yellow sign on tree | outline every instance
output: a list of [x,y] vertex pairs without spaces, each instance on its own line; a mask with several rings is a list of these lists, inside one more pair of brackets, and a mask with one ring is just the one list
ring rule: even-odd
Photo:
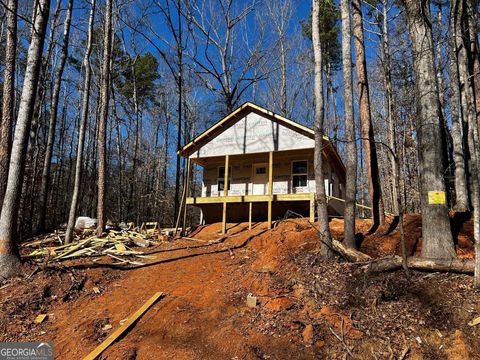
[[446,204],[446,196],[444,191],[429,191],[428,194],[428,203],[433,205],[438,204],[438,205],[442,205]]

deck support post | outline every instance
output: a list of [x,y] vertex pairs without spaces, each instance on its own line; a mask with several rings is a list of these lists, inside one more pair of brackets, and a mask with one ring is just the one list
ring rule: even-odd
[[251,202],[249,202],[249,230],[253,229],[252,228],[252,217],[253,203]]
[[268,204],[268,229],[272,229],[272,211],[273,191],[273,153],[271,150],[269,153],[269,170],[268,189],[268,193],[269,197]]
[[[224,197],[228,197],[229,176],[229,155],[225,155],[225,159],[224,178]],[[226,198],[223,203],[222,224],[222,234],[225,234],[227,230],[226,228],[227,220],[227,205]]]
[[314,223],[315,219],[315,193],[312,192],[311,194],[310,203],[310,222],[313,223]]
[[222,223],[222,234],[226,234],[226,219],[227,207],[227,203],[225,202],[223,202]]
[[185,182],[184,187],[185,198],[183,215],[182,230],[182,236],[186,236],[186,232],[187,212],[187,204],[186,199],[188,198],[189,194],[190,173],[191,167],[191,163],[190,156],[187,160],[187,165]]

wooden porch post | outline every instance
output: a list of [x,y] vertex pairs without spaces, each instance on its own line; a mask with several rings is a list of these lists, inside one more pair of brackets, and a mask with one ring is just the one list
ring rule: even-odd
[[311,194],[310,203],[310,222],[314,223],[315,219],[315,193],[312,192]]
[[252,228],[252,212],[253,204],[251,201],[249,204],[249,230],[253,229]]
[[269,153],[269,172],[268,193],[269,197],[268,204],[268,228],[271,229],[272,227],[272,211],[273,191],[273,153],[271,150]]
[[222,233],[225,234],[226,232],[226,226],[227,218],[226,220],[227,212],[227,203],[225,197],[229,196],[228,195],[229,175],[229,155],[225,155],[225,161],[224,182],[224,199],[223,203],[222,224]]
[[188,198],[189,194],[189,186],[191,163],[190,156],[187,160],[187,168],[185,182],[185,186],[184,184],[185,190],[185,196],[184,211],[183,215],[182,232],[182,236],[186,236],[186,230],[187,210],[187,203],[186,199]]

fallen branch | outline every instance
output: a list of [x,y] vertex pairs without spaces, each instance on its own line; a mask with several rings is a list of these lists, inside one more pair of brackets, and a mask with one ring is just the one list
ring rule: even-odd
[[[452,260],[433,259],[414,257],[408,257],[408,268],[414,270],[440,272],[450,272],[466,274],[473,274],[474,272],[475,261],[471,260],[451,259]],[[391,271],[402,269],[402,259],[399,255],[385,258],[372,261],[362,267],[366,272],[375,273]]]
[[[341,242],[335,239],[332,239],[331,249],[338,253],[351,262],[362,263],[362,267],[365,272],[376,273],[399,270],[403,268],[402,263],[402,257],[397,255],[392,256],[380,259],[374,259],[368,255],[355,249],[346,246]],[[414,257],[408,257],[407,261],[408,265],[408,269],[423,271],[438,272],[449,272],[465,274],[474,274],[475,261],[471,260],[451,259],[452,260],[433,259]],[[316,229],[315,224],[309,223]]]
[[357,262],[365,262],[373,260],[370,256],[364,253],[352,248],[346,246],[341,242],[335,239],[332,239],[332,249],[339,253],[345,258],[350,261]]
[[329,329],[333,335],[337,338],[344,347],[348,354],[351,358],[355,359],[355,358],[350,349],[343,339],[330,327],[329,328]]

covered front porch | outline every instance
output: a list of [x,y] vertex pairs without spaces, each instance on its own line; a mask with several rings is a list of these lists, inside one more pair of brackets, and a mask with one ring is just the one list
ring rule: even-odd
[[[189,157],[188,162],[188,170],[192,162],[203,167],[203,179],[201,196],[193,197],[187,194],[185,206],[196,206],[202,210],[202,219],[208,222],[222,221],[222,231],[226,232],[226,223],[234,221],[245,221],[248,213],[248,220],[251,227],[253,221],[266,220],[269,228],[272,228],[272,220],[283,216],[288,209],[309,217],[312,222],[315,216],[315,182],[313,162],[313,149],[299,149],[301,150],[273,151],[263,153],[230,155],[202,158]],[[326,168],[326,174],[331,172]]]

